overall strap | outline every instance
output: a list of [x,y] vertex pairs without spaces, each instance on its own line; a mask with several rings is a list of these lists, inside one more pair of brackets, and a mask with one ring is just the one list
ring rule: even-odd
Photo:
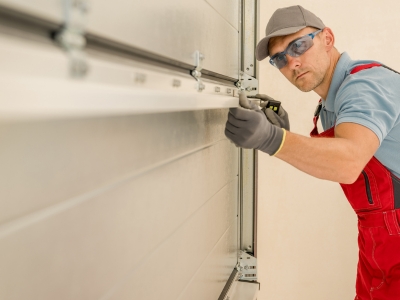
[[311,137],[319,135],[318,129],[317,127],[317,123],[319,119],[320,112],[322,108],[322,100],[320,99],[314,113],[313,121],[314,127],[310,134]]
[[351,70],[350,74],[354,74],[360,71],[365,69],[369,69],[373,67],[377,67],[382,66],[382,64],[376,63],[369,63],[371,64],[360,65],[356,67]]

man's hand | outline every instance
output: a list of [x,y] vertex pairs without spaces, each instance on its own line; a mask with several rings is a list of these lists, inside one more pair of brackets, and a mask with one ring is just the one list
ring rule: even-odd
[[[275,154],[280,147],[284,136],[284,131],[280,128],[272,124],[268,121],[266,116],[257,106],[253,106],[251,110],[242,108],[231,108],[228,117],[225,130],[225,135],[239,147],[250,149],[257,149],[271,155]],[[243,92],[239,97],[246,97]]]
[[260,106],[261,106],[269,121],[273,124],[288,131],[290,131],[290,128],[289,117],[287,113],[283,108],[281,105],[278,114],[277,114],[267,107],[269,100],[275,100],[267,95],[262,94],[258,94],[253,97],[263,100]]

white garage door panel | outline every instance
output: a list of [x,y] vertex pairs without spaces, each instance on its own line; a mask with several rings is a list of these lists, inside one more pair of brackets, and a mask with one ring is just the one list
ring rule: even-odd
[[103,187],[140,172],[145,169],[220,140],[225,139],[224,132],[227,110],[208,110],[203,111],[142,115],[127,117],[99,118],[36,122],[0,123],[0,136],[2,143],[0,150],[0,182],[6,183],[1,188],[0,215],[0,224],[29,212],[70,199]]
[[[102,299],[126,300],[137,299],[156,300],[160,299],[167,300],[176,300],[186,288],[190,289],[191,279],[201,267],[200,272],[205,271],[202,267],[206,267],[216,259],[220,258],[217,252],[212,251],[221,246],[225,256],[224,260],[218,260],[213,268],[226,269],[220,273],[220,282],[214,282],[217,278],[213,276],[208,277],[206,284],[208,289],[212,288],[210,292],[214,297],[202,299],[217,299],[236,262],[236,258],[232,258],[234,250],[232,246],[232,241],[227,242],[227,238],[231,238],[236,235],[228,234],[230,228],[236,227],[236,204],[233,200],[237,195],[237,186],[232,182],[209,201],[191,218],[182,226],[164,243],[141,264],[126,280],[121,287],[117,287],[111,297],[106,297]],[[210,274],[216,270],[209,270]],[[192,299],[192,295],[187,299]]]
[[[154,260],[167,260],[161,264],[171,265],[171,258],[175,256],[184,261],[175,262],[170,274],[175,272],[178,277],[185,273],[184,279],[189,280],[200,266],[202,262],[230,225],[236,222],[237,190],[237,151],[226,139],[214,146],[185,157],[178,161],[157,169],[90,200],[86,201],[59,213],[46,212],[41,220],[20,220],[24,226],[15,231],[0,228],[0,299],[97,299],[113,286],[133,271],[135,275],[142,277],[144,264],[153,264]],[[226,268],[226,276],[235,263],[231,252],[235,250],[236,240],[235,235],[230,235],[229,247],[226,247],[226,255],[232,258],[219,261],[219,268]],[[144,282],[142,278],[135,286],[139,290]],[[174,285],[177,294],[185,286]]]
[[210,5],[234,28],[238,31],[239,31],[239,0],[203,0],[205,1]]
[[[138,0],[131,1],[117,0],[113,1],[105,0],[91,1],[87,22],[87,32],[114,41],[181,62],[191,65],[195,64],[193,53],[198,50],[206,56],[203,62],[203,68],[233,78],[238,78],[239,66],[239,39],[238,28],[239,22],[238,11],[239,1],[217,0],[171,0],[167,1],[159,0],[142,1]],[[0,0],[0,4],[48,19],[63,25],[62,0],[55,1],[47,0]]]
[[185,300],[189,299],[192,300],[217,299],[231,273],[233,268],[237,261],[237,246],[236,242],[237,232],[237,224],[235,221],[220,240],[201,267],[177,300]]
[[[54,26],[45,20],[61,25],[65,23],[63,7],[67,0],[0,0],[0,7],[6,7],[43,19],[42,21],[7,10],[2,14],[10,23],[0,21],[1,41],[4,65],[0,78],[7,87],[3,101],[16,115],[10,116],[4,108],[0,123],[0,299],[15,300],[161,300],[217,300],[237,262],[239,228],[239,149],[226,139],[224,132],[229,107],[237,105],[236,91],[231,81],[216,80],[219,74],[238,79],[239,63],[239,0],[131,0],[89,0],[90,7],[87,22],[88,47],[85,51],[90,73],[82,78],[68,78],[70,56],[45,34]],[[199,50],[206,58],[202,61],[203,73],[217,75],[214,79],[204,78],[206,88],[200,94],[196,89],[196,80],[188,73],[195,64],[193,53]],[[131,55],[142,55],[165,64],[149,64]],[[132,102],[145,104],[152,109],[146,112],[141,106],[129,106]],[[104,101],[103,114],[90,114],[98,109]],[[30,104],[37,114],[30,115]],[[43,67],[37,61],[48,61]]]
[[[162,1],[158,0],[146,1],[119,1],[99,0],[93,5],[87,29],[92,33],[109,38],[116,41],[133,46],[192,65],[194,65],[193,53],[197,50],[204,54],[203,68],[238,79],[238,30],[225,20],[219,12],[203,0],[178,0]],[[238,25],[238,14],[233,9],[229,8],[224,13],[229,12],[230,20],[235,20]],[[232,6],[238,6],[238,1],[236,0],[228,4]]]
[[[1,88],[0,107],[0,119],[10,120],[31,118],[40,119],[45,118],[49,119],[78,117],[122,115],[212,109],[231,107],[238,105],[238,98],[233,96],[232,84],[225,84],[204,80],[205,88],[200,94],[196,89],[195,79],[189,73],[175,72],[166,68],[151,66],[125,58],[108,55],[95,51],[91,51],[88,60],[90,71],[83,80],[73,80],[67,77],[68,71],[68,58],[55,44],[48,41],[33,43],[30,39],[14,37],[7,33],[0,36],[0,84]],[[136,81],[138,74],[146,78],[145,82]],[[179,88],[172,86],[174,81],[182,84]]]

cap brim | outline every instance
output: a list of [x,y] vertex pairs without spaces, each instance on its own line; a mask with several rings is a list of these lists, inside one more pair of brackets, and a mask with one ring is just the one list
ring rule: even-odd
[[270,38],[278,36],[283,36],[292,34],[297,32],[306,27],[307,26],[300,26],[296,27],[291,27],[282,29],[274,32],[265,37],[261,40],[259,42],[256,47],[255,55],[257,60],[260,61],[264,59],[269,56],[268,49],[268,45]]

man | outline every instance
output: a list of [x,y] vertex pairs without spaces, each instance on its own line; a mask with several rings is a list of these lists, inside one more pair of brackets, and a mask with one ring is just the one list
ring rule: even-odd
[[[320,134],[315,126],[310,138],[290,132],[288,118],[284,110],[278,115],[267,109],[263,112],[257,106],[250,109],[238,108],[230,109],[225,132],[226,136],[240,147],[257,149],[274,156],[313,176],[340,183],[359,220],[359,259],[356,286],[357,299],[400,299],[400,105],[400,75],[377,62],[369,61],[352,61],[347,53],[340,54],[334,46],[335,39],[332,30],[324,25],[322,21],[311,12],[297,5],[276,10],[268,23],[265,36],[257,45],[256,56],[259,61],[269,56],[271,64],[277,68],[290,82],[303,92],[314,91],[322,98],[314,117],[314,125],[320,115],[324,132]],[[246,96],[243,92],[240,96],[242,102]]]

